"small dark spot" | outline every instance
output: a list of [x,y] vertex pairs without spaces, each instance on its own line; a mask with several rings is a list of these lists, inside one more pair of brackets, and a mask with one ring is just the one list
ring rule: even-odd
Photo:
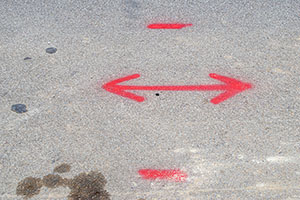
[[14,104],[13,106],[12,104],[11,110],[17,113],[23,113],[27,112],[26,105],[22,104]]
[[49,188],[55,188],[61,186],[63,186],[65,183],[64,179],[61,176],[57,175],[50,174],[45,176],[44,176],[42,181],[44,186],[45,186]]
[[7,92],[2,93],[4,94],[0,94],[1,97],[3,97],[9,93]]
[[46,49],[46,52],[50,54],[56,53],[57,49],[53,47],[50,47]]
[[33,58],[30,57],[25,57],[24,60],[29,60]]
[[140,7],[140,3],[134,0],[125,0],[124,2],[125,6],[125,10],[124,10],[127,14],[128,17],[132,19],[137,19],[140,14],[139,10],[141,6]]
[[37,194],[39,194],[40,190],[42,186],[42,182],[40,178],[39,178],[28,177],[23,180],[19,182],[16,190],[16,194],[19,195],[26,196],[24,197],[29,198]]
[[70,194],[68,196],[70,200],[100,200],[109,200],[110,195],[109,194],[104,188],[106,182],[105,178],[101,173],[92,171],[93,172],[87,173],[89,174],[83,173],[81,173],[73,178],[72,180],[69,180],[68,186],[71,190]]
[[140,7],[138,2],[133,0],[125,0],[124,2],[127,7],[130,7],[134,9],[139,9],[139,7]]
[[56,167],[55,166],[54,172],[59,173],[65,173],[70,171],[71,167],[69,164],[64,163],[60,165]]
[[158,96],[161,94],[157,93],[154,95]]
[[71,76],[73,76],[80,71],[73,71],[71,74]]

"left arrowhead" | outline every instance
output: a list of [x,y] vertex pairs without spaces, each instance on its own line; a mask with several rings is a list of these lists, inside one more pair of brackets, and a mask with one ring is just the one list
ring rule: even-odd
[[128,76],[118,79],[114,80],[103,85],[102,88],[109,92],[116,94],[120,96],[134,100],[138,102],[142,102],[146,99],[144,97],[133,94],[134,93],[127,92],[121,87],[123,86],[118,85],[119,83],[130,80],[135,79],[140,77],[140,75],[138,74],[135,74]]

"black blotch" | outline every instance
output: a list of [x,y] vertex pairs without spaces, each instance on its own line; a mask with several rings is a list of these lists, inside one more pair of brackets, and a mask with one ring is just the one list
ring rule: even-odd
[[33,58],[30,57],[25,57],[24,60],[29,60]]
[[50,47],[46,49],[46,52],[50,54],[56,53],[57,49],[53,47]]
[[154,95],[158,96],[161,94],[157,93]]
[[126,6],[134,9],[139,9],[140,7],[139,3],[137,1],[133,0],[125,0],[124,2]]
[[26,105],[22,104],[14,104],[13,106],[12,104],[11,110],[17,113],[23,113],[27,112]]
[[37,194],[39,194],[40,190],[42,186],[42,182],[40,178],[28,177],[23,180],[19,182],[16,190],[16,194],[19,195],[26,196],[24,197],[29,198]]
[[56,167],[55,166],[54,172],[57,173],[65,173],[70,171],[71,167],[69,164],[64,163],[60,165]]
[[44,187],[45,186],[49,188],[55,188],[60,186],[64,186],[66,182],[61,176],[57,175],[50,174],[45,176],[44,175],[42,182]]
[[128,18],[133,19],[137,19],[139,17],[140,13],[139,9],[141,8],[140,3],[134,0],[126,0],[124,1],[125,9],[126,10],[124,10]]
[[91,171],[91,172],[87,174],[85,173],[81,173],[73,178],[72,180],[69,180],[68,186],[71,190],[70,194],[68,196],[70,200],[84,200],[82,199],[88,200],[92,200],[96,199],[103,200],[109,200],[110,195],[109,194],[104,188],[104,187],[106,183],[105,177],[100,173],[99,172]]

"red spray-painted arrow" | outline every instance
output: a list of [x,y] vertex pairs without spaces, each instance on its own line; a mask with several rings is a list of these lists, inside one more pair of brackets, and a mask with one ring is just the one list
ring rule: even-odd
[[159,23],[155,24],[151,24],[147,26],[147,28],[152,29],[181,29],[185,27],[192,26],[192,24],[184,24],[178,23],[172,24]]
[[151,169],[142,169],[138,171],[138,172],[144,180],[145,179],[154,180],[158,179],[167,180],[173,180],[177,182],[182,182],[186,180],[187,176],[188,175],[184,172],[178,169],[165,169],[161,170]]
[[142,103],[145,99],[144,97],[136,95],[126,91],[131,90],[148,90],[171,91],[225,91],[219,95],[211,100],[211,103],[218,104],[230,98],[243,91],[251,88],[253,86],[249,83],[245,83],[235,79],[219,75],[213,73],[209,75],[210,77],[225,83],[226,84],[204,85],[193,85],[171,86],[146,86],[124,85],[118,85],[119,83],[140,77],[140,74],[135,74],[118,79],[114,80],[103,85],[102,88],[112,93],[134,100]]

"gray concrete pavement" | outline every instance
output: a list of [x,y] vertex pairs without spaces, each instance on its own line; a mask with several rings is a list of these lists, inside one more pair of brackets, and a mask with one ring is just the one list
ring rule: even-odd
[[[29,176],[40,178],[52,172],[55,167],[63,163],[69,164],[72,170],[60,176],[70,179],[82,172],[100,171],[107,181],[105,188],[113,200],[144,199],[176,200],[201,199],[300,199],[300,122],[300,67],[300,2],[291,0],[267,1],[237,1],[233,0],[211,1],[133,1],[27,1],[0,1],[0,133],[0,199],[24,199],[16,194],[16,189],[20,181]],[[208,73],[215,73],[252,83],[254,87],[218,105],[211,104],[209,100],[221,93],[217,91],[204,92],[162,91],[142,91],[133,92],[148,98],[142,104],[110,93],[100,88],[104,83],[138,72],[142,76],[125,84],[146,85],[167,85],[218,84],[219,82],[210,78]],[[161,169],[181,169],[189,175],[185,182],[142,180],[137,171],[144,168]],[[40,192],[30,199],[67,199],[70,189],[63,187],[52,189],[42,187]],[[164,23],[192,23],[193,26],[178,30],[147,30],[148,23]],[[27,105],[27,113],[12,112],[11,106],[18,103]],[[58,50],[51,55],[45,51],[51,46]]]

